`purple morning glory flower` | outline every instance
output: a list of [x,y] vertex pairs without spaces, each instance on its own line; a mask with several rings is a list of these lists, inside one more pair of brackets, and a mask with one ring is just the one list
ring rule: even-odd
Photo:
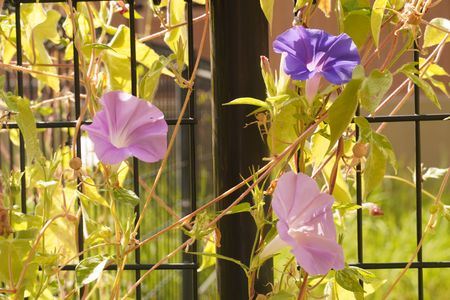
[[313,179],[301,173],[297,174],[289,172],[281,176],[277,183],[277,187],[273,195],[272,207],[279,219],[277,226],[279,236],[274,239],[267,247],[272,248],[277,248],[272,243],[283,242],[292,247],[292,251],[298,263],[308,274],[313,275],[325,274],[331,269],[339,270],[344,268],[344,260],[343,249],[336,241],[336,230],[331,209],[334,199],[331,195],[320,192],[318,185]]
[[335,36],[329,34],[322,30],[314,29],[308,29],[300,26],[296,26],[289,29],[277,37],[273,44],[274,51],[278,53],[286,53],[284,71],[295,80],[306,80],[312,78],[316,75],[322,75],[330,82],[338,85],[346,83],[351,80],[353,69],[360,63],[360,59],[357,48],[351,38],[345,33]]
[[105,93],[100,100],[104,108],[96,114],[91,125],[84,125],[80,128],[87,131],[94,144],[94,150],[100,161],[107,164],[116,164],[132,156],[146,162],[155,162],[163,158],[167,149],[167,136],[168,126],[164,119],[164,115],[157,107],[152,104],[127,93],[119,91]]

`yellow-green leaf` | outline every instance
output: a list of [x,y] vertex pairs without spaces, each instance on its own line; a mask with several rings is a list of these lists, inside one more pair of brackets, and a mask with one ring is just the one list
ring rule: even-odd
[[[131,56],[130,49],[130,29],[124,25],[120,25],[115,35],[111,41],[108,46],[115,50],[118,53],[129,58]],[[159,55],[152,49],[148,46],[136,40],[136,60],[148,68],[152,67],[153,63],[159,59]],[[125,70],[129,70],[129,66],[128,69],[122,69],[122,73]]]
[[[432,25],[427,25],[425,29],[424,36],[424,40],[423,47],[430,47],[438,44],[444,39],[446,35],[450,30],[450,21],[449,19],[441,18],[435,18],[429,22]],[[450,37],[448,37],[445,42],[447,42],[446,43],[450,41]],[[442,30],[440,29],[438,28],[442,28]]]
[[354,79],[347,84],[342,93],[338,96],[333,104],[330,108],[328,112],[329,115],[327,120],[330,126],[330,140],[329,149],[331,149],[347,128],[351,121],[354,116],[358,103],[358,91],[361,85],[362,79]]
[[372,191],[379,185],[380,185],[383,180],[385,174],[386,168],[386,159],[382,151],[376,143],[372,143],[370,149],[371,149],[368,157],[366,163],[364,171],[364,191],[365,195],[369,194]]
[[[171,30],[165,34],[164,40],[171,50],[176,53],[179,46],[179,39],[183,45],[188,45],[187,36],[187,30],[186,26],[181,26]],[[186,3],[185,0],[170,0],[170,19],[169,21],[171,26],[176,26],[174,25],[180,24],[186,21],[185,11],[185,7]],[[183,47],[184,56],[183,54],[185,64],[188,65],[188,54],[187,47]]]
[[387,4],[387,0],[375,0],[374,4],[373,5],[371,17],[371,25],[372,33],[375,44],[377,48],[379,44],[379,37],[385,9]]
[[25,144],[25,148],[27,156],[27,162],[31,163],[34,159],[39,158],[42,156],[37,135],[36,121],[32,112],[30,108],[30,104],[29,100],[17,97],[15,97],[15,100],[17,107],[18,114],[16,116],[16,120],[20,130],[23,136]]
[[269,110],[269,105],[267,102],[257,99],[249,97],[241,97],[243,98],[238,98],[227,103],[223,104],[224,105],[251,105],[261,107],[266,109]]
[[327,18],[328,16],[329,18],[332,7],[332,5],[331,0],[319,0],[318,2],[318,6],[320,10],[324,13]]
[[[24,53],[28,61],[33,64],[52,64],[53,62],[45,46],[45,42],[49,40],[58,45],[60,38],[57,29],[58,22],[61,16],[60,13],[55,10],[44,11],[42,4],[36,3],[22,5],[21,15],[23,24],[22,33],[23,36],[22,41]],[[32,73],[31,75],[50,87],[58,93],[60,89],[59,84],[59,79],[56,77],[44,75],[39,75]],[[45,66],[37,66],[33,65],[31,69],[57,74],[57,70],[55,67]]]
[[260,0],[260,5],[263,12],[269,24],[269,28],[273,27],[272,26],[273,14],[274,0]]

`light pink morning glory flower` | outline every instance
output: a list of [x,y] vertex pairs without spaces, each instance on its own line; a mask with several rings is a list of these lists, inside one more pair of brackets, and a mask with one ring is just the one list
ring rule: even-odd
[[155,162],[163,158],[167,149],[167,135],[168,127],[163,114],[157,107],[150,103],[127,93],[119,91],[113,91],[103,95],[100,101],[104,108],[96,114],[91,125],[84,125],[80,128],[88,132],[89,138],[94,142],[94,150],[100,161],[107,164],[116,164],[132,156],[146,162]]
[[[301,173],[296,174],[292,172],[288,172],[281,176],[278,181],[277,186],[273,195],[272,206],[274,211],[278,217],[277,229],[279,234],[267,247],[273,249],[278,247],[274,244],[288,244],[291,248],[297,262],[308,274],[313,275],[325,274],[331,269],[339,270],[344,268],[344,259],[343,250],[336,240],[336,230],[331,209],[334,199],[331,195],[325,193],[321,193],[317,184],[313,179]],[[271,250],[264,250],[266,253]]]

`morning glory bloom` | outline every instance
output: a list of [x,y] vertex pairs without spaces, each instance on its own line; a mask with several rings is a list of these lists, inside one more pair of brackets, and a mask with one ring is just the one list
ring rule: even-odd
[[262,254],[263,257],[274,252],[286,244],[290,246],[298,264],[310,275],[326,274],[331,269],[339,270],[344,268],[344,257],[342,247],[336,242],[336,230],[331,209],[334,199],[331,195],[325,193],[321,193],[317,184],[313,179],[301,173],[296,174],[291,171],[282,175],[278,181],[277,186],[273,195],[272,206],[275,213],[279,219],[277,226],[278,236],[267,245]]
[[322,30],[314,29],[308,29],[300,26],[296,26],[289,29],[277,37],[273,44],[274,51],[278,53],[286,53],[284,71],[295,80],[306,80],[314,77],[322,76],[330,82],[334,84],[339,85],[346,83],[351,80],[353,69],[360,63],[360,59],[357,48],[351,38],[345,33],[335,36],[329,34]]
[[157,107],[150,103],[127,93],[119,91],[113,91],[103,95],[100,101],[104,108],[96,114],[91,125],[84,125],[80,128],[88,132],[89,138],[94,142],[94,151],[101,162],[108,164],[116,164],[121,162],[129,157],[134,156],[139,159],[146,162],[156,162],[163,158],[167,149],[167,136],[168,126],[164,119],[164,115]]

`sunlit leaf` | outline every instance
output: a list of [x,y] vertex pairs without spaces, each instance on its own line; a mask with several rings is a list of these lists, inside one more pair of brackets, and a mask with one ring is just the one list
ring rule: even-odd
[[78,288],[95,281],[99,278],[110,258],[100,255],[96,255],[94,256],[88,257],[84,259],[77,265],[75,269],[76,279],[76,284]]
[[[125,56],[129,58],[131,57],[130,48],[130,29],[124,25],[120,25],[116,33],[111,41],[108,46],[116,51],[119,55]],[[151,68],[154,63],[159,60],[159,55],[152,49],[148,46],[136,40],[136,60],[148,68]],[[123,68],[121,72],[129,71],[129,67],[127,68]]]
[[385,174],[386,168],[386,160],[385,156],[381,150],[376,143],[372,143],[370,147],[370,151],[365,165],[363,177],[364,179],[364,193],[367,195],[372,191],[379,185],[380,185],[383,180]]
[[[44,43],[49,40],[58,45],[60,38],[57,29],[58,22],[61,16],[59,12],[55,10],[44,11],[42,4],[35,3],[23,5],[21,11],[21,17],[24,24],[22,31],[23,38],[22,39],[24,53],[30,63],[32,63],[32,69],[52,73],[57,75],[57,70],[55,67],[47,66],[36,66],[33,64],[52,64],[53,62],[48,52]],[[59,79],[55,77],[43,75],[39,75],[32,73],[31,75],[51,87],[54,91],[58,92],[60,88],[59,85]]]
[[434,105],[439,109],[441,109],[441,106],[438,98],[433,89],[431,85],[423,79],[418,76],[408,68],[404,69],[400,71],[405,74],[410,80],[420,88],[429,100],[431,100]]
[[[449,19],[441,18],[435,18],[430,21],[431,25],[427,25],[425,29],[424,36],[424,40],[423,47],[430,47],[438,44],[444,39],[446,35],[450,30],[450,21]],[[450,37],[448,37],[445,42],[447,42],[446,43],[450,41]],[[444,30],[442,30],[438,28],[442,28]]]
[[273,12],[274,4],[274,0],[260,0],[260,5],[267,20],[269,24],[269,28],[272,28]]
[[29,100],[20,97],[12,96],[8,98],[7,104],[11,109],[16,108],[18,113],[15,117],[20,130],[24,138],[26,154],[27,154],[28,163],[31,163],[35,159],[40,158],[42,155],[40,148],[39,141],[37,135],[36,121],[30,107],[30,103]]
[[358,103],[358,90],[361,84],[361,79],[354,79],[347,84],[342,93],[338,96],[333,104],[330,108],[328,112],[329,115],[327,120],[330,126],[330,139],[329,150],[333,147],[338,140],[351,122],[356,110]]
[[80,197],[87,201],[107,207],[109,207],[109,203],[98,193],[97,188],[94,181],[89,177],[85,177],[84,179],[83,177],[82,188],[82,192],[83,193],[79,192]]
[[[186,26],[181,26],[171,30],[164,35],[164,40],[171,50],[176,53],[179,41],[180,39],[183,45],[188,45],[187,34],[187,30]],[[170,19],[169,21],[171,26],[177,25],[182,23],[186,21],[185,10],[186,0],[170,0]],[[187,66],[189,64],[187,47],[183,47],[184,58],[184,62]]]
[[249,97],[244,97],[242,98],[238,98],[227,103],[223,104],[224,105],[251,105],[261,107],[266,109],[269,110],[269,105],[267,102],[257,99]]
[[367,39],[370,33],[370,12],[365,9],[363,10],[359,10],[353,11],[346,15],[344,22],[344,32],[348,34],[352,39],[355,43],[358,48],[361,48]]
[[326,17],[329,17],[332,9],[332,1],[330,0],[319,0],[318,3],[318,8],[324,13]]
[[381,27],[384,15],[384,11],[386,7],[388,1],[386,0],[375,0],[375,1],[372,8],[371,21],[371,25],[372,33],[374,41],[376,47],[378,47],[379,43],[379,39]]
[[373,112],[385,95],[390,88],[393,82],[393,78],[392,74],[388,71],[382,72],[378,70],[373,70],[367,78],[363,82],[359,93],[361,105],[370,112]]

